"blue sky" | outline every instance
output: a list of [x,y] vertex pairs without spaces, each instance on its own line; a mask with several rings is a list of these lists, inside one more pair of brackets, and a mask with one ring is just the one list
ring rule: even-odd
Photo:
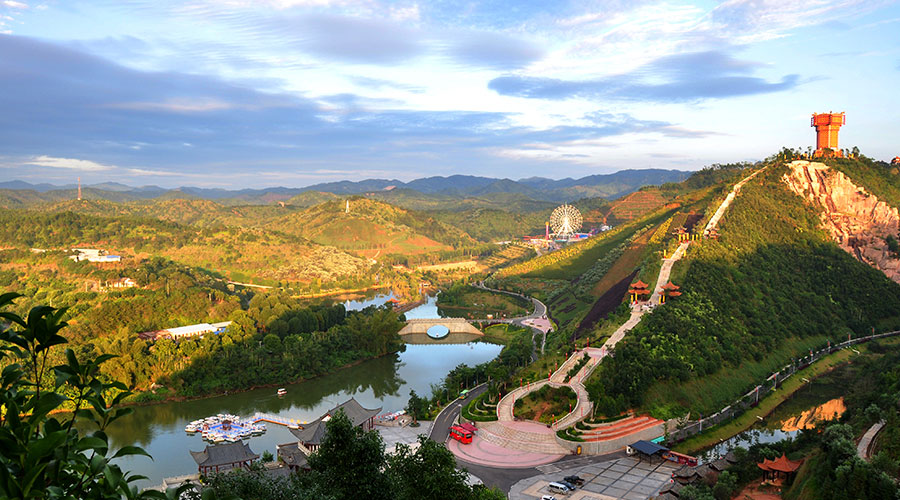
[[647,167],[693,170],[712,163],[760,159],[785,146],[806,147],[815,143],[809,120],[811,112],[847,111],[847,125],[841,130],[841,144],[882,160],[900,154],[896,125],[900,103],[900,6],[895,2],[844,0],[730,0],[722,2],[566,1],[194,0],[119,0],[107,1],[0,0],[0,179],[58,183],[115,181],[136,185],[227,187],[302,186],[325,181],[379,177],[405,180],[434,175],[467,174],[514,178],[537,176],[564,178]]

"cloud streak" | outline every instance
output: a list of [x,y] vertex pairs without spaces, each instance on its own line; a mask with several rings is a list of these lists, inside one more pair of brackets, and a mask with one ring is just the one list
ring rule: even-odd
[[782,77],[781,81],[771,82],[761,78],[747,75],[759,64],[738,60],[716,50],[663,57],[649,63],[629,73],[591,80],[565,80],[552,78],[519,76],[501,76],[490,81],[487,87],[502,95],[530,98],[557,100],[576,98],[594,99],[601,98],[663,102],[681,102],[769,93],[789,90],[799,85],[799,76],[793,74]]
[[45,156],[39,156],[31,160],[27,161],[27,164],[36,166],[63,169],[76,170],[90,172],[96,172],[113,170],[116,167],[97,163],[92,161],[69,158],[59,158],[43,155]]

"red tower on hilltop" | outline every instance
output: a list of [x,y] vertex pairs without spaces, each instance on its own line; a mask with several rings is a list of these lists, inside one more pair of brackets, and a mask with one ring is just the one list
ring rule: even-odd
[[838,145],[838,134],[840,127],[846,123],[845,112],[837,113],[830,112],[821,114],[813,113],[811,120],[811,126],[816,128],[817,136],[817,142],[814,156],[819,157],[826,156],[843,157],[843,154]]

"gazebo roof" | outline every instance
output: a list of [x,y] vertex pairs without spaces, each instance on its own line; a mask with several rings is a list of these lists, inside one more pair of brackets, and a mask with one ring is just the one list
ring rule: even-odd
[[802,464],[804,460],[796,461],[788,460],[784,453],[782,456],[773,460],[764,459],[762,463],[757,464],[759,468],[765,471],[774,471],[786,473],[790,473],[796,471]]
[[636,282],[631,284],[631,287],[637,289],[644,289],[648,288],[649,285],[645,283],[640,280]]
[[670,281],[661,287],[661,288],[665,290],[676,290],[680,289],[680,287],[676,285],[675,285]]
[[308,468],[308,456],[299,448],[298,443],[287,443],[289,444],[280,445],[277,450],[279,457],[283,460],[286,465],[302,468]]
[[199,467],[213,467],[233,464],[258,459],[259,455],[254,453],[249,447],[248,443],[240,442],[206,446],[205,450],[198,452],[190,451],[193,458]]
[[334,408],[320,418],[301,429],[290,429],[291,433],[297,437],[300,442],[317,445],[321,443],[325,435],[326,422],[340,410],[344,411],[354,427],[361,425],[371,418],[376,417],[382,408],[372,409],[365,408],[356,401],[354,397],[351,399]]

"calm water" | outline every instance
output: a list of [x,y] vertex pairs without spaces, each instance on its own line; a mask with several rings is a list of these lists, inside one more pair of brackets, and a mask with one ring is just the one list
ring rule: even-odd
[[[331,408],[354,396],[366,408],[382,407],[384,413],[402,409],[406,404],[411,389],[420,394],[430,394],[430,386],[441,381],[448,371],[461,363],[473,365],[494,359],[502,347],[482,342],[462,345],[409,345],[403,353],[372,360],[311,381],[285,386],[288,392],[285,397],[277,398],[274,387],[187,402],[162,404],[135,408],[135,412],[118,423],[109,433],[114,446],[140,445],[153,456],[153,460],[143,457],[129,457],[117,462],[125,469],[147,476],[149,480],[136,483],[141,487],[161,484],[163,478],[194,473],[197,467],[187,450],[201,451],[206,445],[199,435],[189,436],[184,431],[185,425],[193,420],[221,413],[249,416],[259,411],[302,421],[313,421]],[[261,455],[266,449],[274,454],[276,445],[296,440],[285,427],[267,423],[267,434],[250,439],[251,450]],[[406,313],[408,318],[439,317],[432,297],[428,303]],[[384,303],[390,296],[380,296],[363,302],[347,302],[347,309],[360,309],[368,305]]]
[[[772,443],[797,436],[800,430],[786,430],[782,428],[790,428],[785,422],[801,416],[806,412],[814,411],[835,398],[842,396],[846,390],[846,378],[851,367],[842,366],[827,374],[813,380],[812,384],[807,384],[782,403],[767,417],[749,429],[734,436],[713,447],[709,448],[698,456],[704,461],[714,460],[737,447],[747,448],[758,443]],[[834,416],[828,415],[822,418],[829,421]]]

